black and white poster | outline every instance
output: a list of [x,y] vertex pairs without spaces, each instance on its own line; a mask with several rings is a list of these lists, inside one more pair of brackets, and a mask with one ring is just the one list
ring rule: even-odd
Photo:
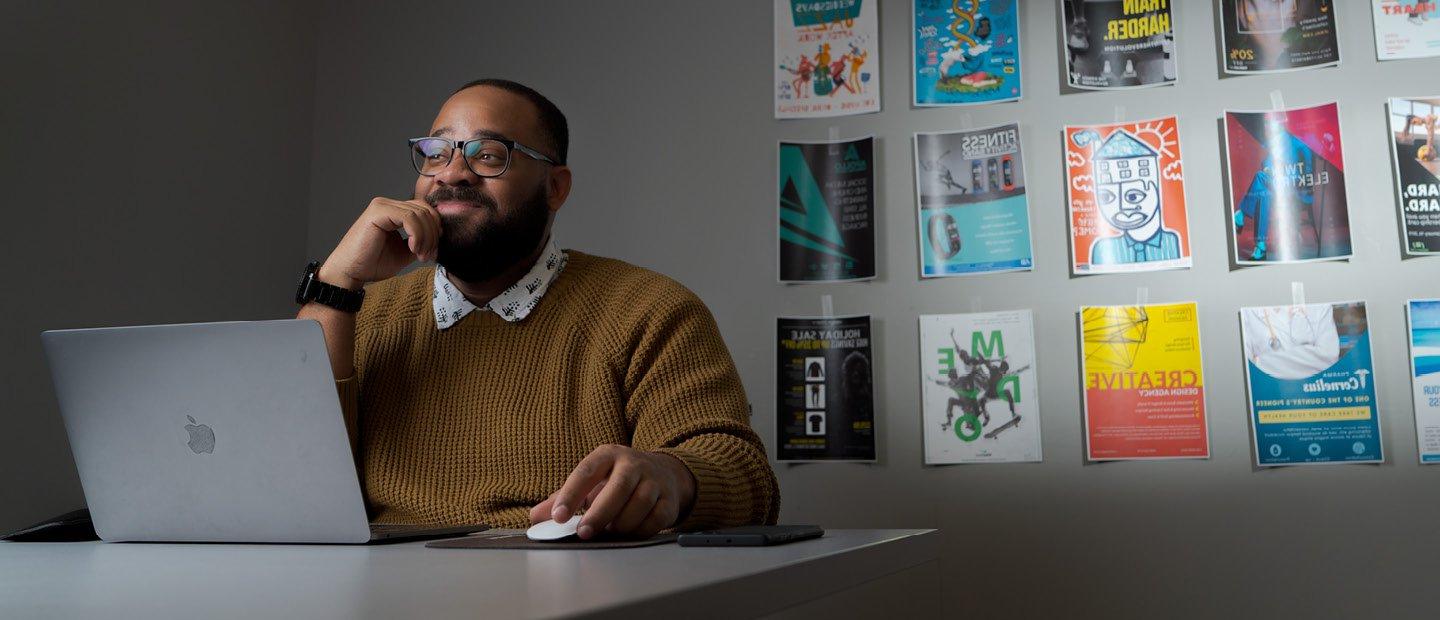
[[778,319],[777,362],[777,461],[790,462],[819,461],[875,461],[874,403],[872,381],[871,321],[868,315],[835,317],[782,317]]
[[1062,36],[1065,49],[1069,86],[1082,89],[1128,89],[1172,84],[1178,79],[1175,52],[1174,26],[1169,0],[1062,0]]

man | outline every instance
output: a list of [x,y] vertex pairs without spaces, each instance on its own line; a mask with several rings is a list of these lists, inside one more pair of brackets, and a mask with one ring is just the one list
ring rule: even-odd
[[[583,511],[578,534],[586,540],[602,534],[647,537],[665,528],[689,529],[776,522],[779,489],[759,439],[749,427],[746,400],[732,360],[705,305],[688,290],[664,276],[614,260],[558,249],[549,231],[571,188],[566,118],[549,100],[526,86],[503,80],[480,80],[461,87],[440,108],[429,137],[410,140],[412,164],[419,174],[412,200],[374,198],[312,278],[335,287],[303,306],[298,317],[320,321],[375,522],[385,523],[482,523],[502,527],[522,527],[551,518],[562,522]],[[392,278],[415,260],[434,260],[437,265]],[[358,313],[351,303],[366,284]]]

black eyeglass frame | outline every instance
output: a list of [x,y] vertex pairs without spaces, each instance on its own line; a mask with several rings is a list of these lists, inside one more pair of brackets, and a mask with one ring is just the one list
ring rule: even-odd
[[[557,166],[563,165],[531,147],[525,145],[513,140],[491,137],[485,137],[468,140],[456,140],[435,136],[408,139],[408,144],[412,153],[411,160],[412,166],[419,175],[430,177],[436,176],[438,172],[428,174],[423,171],[413,155],[418,142],[426,140],[438,140],[449,144],[450,148],[445,166],[448,166],[456,150],[461,152],[467,168],[474,174],[483,178],[494,178],[505,174],[514,160],[513,153],[518,151],[538,161]],[[498,173],[486,175],[476,171],[470,163],[468,157],[463,156],[465,146],[471,143],[475,143],[489,141],[500,143],[507,148],[507,157],[505,165]]]

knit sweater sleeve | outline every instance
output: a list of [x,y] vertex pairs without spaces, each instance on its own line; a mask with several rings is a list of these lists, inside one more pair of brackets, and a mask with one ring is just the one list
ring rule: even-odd
[[778,485],[759,437],[750,427],[745,394],[735,366],[711,313],[697,297],[677,285],[678,291],[647,311],[626,374],[626,416],[632,431],[632,448],[672,455],[682,461],[694,475],[697,485],[693,505],[676,528],[690,530],[753,524],[773,524],[777,521],[780,501]]

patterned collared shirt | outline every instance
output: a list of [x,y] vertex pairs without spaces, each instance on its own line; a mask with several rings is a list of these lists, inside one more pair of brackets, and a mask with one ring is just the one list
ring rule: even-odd
[[[517,322],[527,317],[563,269],[568,259],[567,255],[557,247],[552,237],[540,257],[528,272],[513,285],[488,302],[484,309],[492,311],[508,322]],[[478,308],[450,283],[442,266],[436,265],[432,291],[432,305],[437,328],[444,331]]]

